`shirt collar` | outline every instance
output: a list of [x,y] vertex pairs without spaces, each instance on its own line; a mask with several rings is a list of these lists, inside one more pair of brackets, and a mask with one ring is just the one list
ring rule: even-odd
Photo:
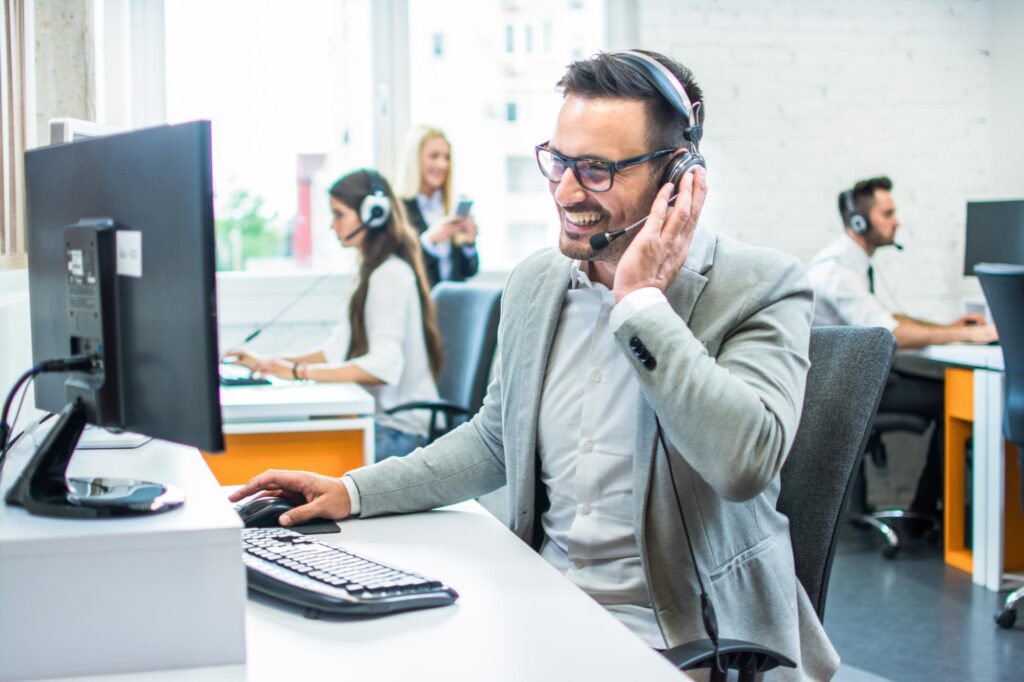
[[841,259],[855,269],[866,271],[871,264],[871,258],[864,249],[847,234],[845,233],[839,238],[839,251]]

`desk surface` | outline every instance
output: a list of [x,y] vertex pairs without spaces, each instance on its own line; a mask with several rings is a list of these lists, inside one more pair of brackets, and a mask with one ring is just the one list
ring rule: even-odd
[[984,369],[1002,372],[1004,368],[1003,355],[1001,346],[996,345],[972,344],[947,344],[929,346],[911,351],[900,351],[949,365],[960,366],[973,369]]
[[301,610],[258,596],[249,598],[246,611],[247,664],[97,677],[67,678],[69,682],[166,682],[279,681],[283,679],[412,680],[552,680],[625,679],[679,681],[683,676],[474,502],[428,513],[342,522],[342,533],[317,537],[326,542],[338,542],[365,555],[445,581],[461,594],[454,606],[368,619],[328,617],[312,621],[301,616]]
[[374,398],[364,387],[353,383],[286,382],[262,386],[246,386],[222,387],[220,393],[223,419],[225,423],[263,421],[283,421],[351,415],[372,415],[374,411]]

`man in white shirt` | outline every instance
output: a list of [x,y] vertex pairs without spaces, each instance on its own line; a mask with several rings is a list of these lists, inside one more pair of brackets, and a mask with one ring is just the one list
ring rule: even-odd
[[[807,369],[813,296],[799,263],[782,253],[744,246],[697,226],[707,187],[702,167],[669,184],[664,172],[697,151],[703,117],[701,92],[688,68],[655,53],[609,53],[572,63],[559,84],[565,96],[551,140],[537,147],[538,163],[549,184],[560,225],[559,248],[541,251],[520,264],[510,276],[503,297],[495,376],[480,412],[468,423],[408,456],[351,472],[340,481],[308,473],[272,471],[256,477],[233,496],[235,500],[270,487],[304,503],[280,518],[285,526],[316,516],[338,517],[419,511],[475,497],[508,484],[512,530],[652,647],[660,649],[705,638],[697,571],[711,594],[721,637],[758,642],[795,660],[799,669],[773,671],[773,679],[829,679],[839,661],[796,575],[787,519],[776,510],[782,468],[798,427]],[[590,240],[630,225],[643,225],[601,249]],[[681,515],[690,531],[695,559],[688,554]]]
[[[887,310],[875,295],[875,276],[871,259],[877,249],[897,244],[894,237],[900,225],[892,195],[893,182],[885,176],[858,181],[853,188],[839,193],[838,208],[845,232],[810,260],[807,273],[815,292],[814,325],[844,325],[886,328],[893,332],[899,348],[914,348],[928,345],[961,342],[988,342],[997,339],[995,328],[978,315],[964,315],[951,324],[934,324]],[[926,465],[921,475],[911,510],[937,516],[942,483],[943,382],[940,375],[928,375],[904,365],[898,359],[891,374],[878,412],[898,412],[919,415],[935,422]]]

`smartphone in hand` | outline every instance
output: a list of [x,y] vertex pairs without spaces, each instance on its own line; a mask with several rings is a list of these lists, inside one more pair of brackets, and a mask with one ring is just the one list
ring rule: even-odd
[[461,198],[457,204],[454,212],[457,217],[465,218],[469,216],[473,203],[472,199]]

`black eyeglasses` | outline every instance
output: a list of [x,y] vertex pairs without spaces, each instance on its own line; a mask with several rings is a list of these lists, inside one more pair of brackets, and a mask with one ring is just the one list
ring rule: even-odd
[[611,189],[615,173],[622,169],[647,162],[675,151],[671,148],[661,150],[615,162],[596,159],[566,157],[548,148],[549,141],[535,147],[536,156],[541,172],[548,180],[556,183],[561,181],[567,169],[572,169],[579,184],[588,191],[605,192]]

